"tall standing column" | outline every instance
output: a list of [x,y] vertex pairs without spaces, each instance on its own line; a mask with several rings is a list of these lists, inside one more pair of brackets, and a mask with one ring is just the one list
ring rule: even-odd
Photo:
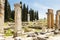
[[48,9],[47,18],[47,24],[49,28],[53,28],[54,24],[54,20],[53,11],[52,9]]
[[60,11],[59,9],[56,13],[56,25],[59,30],[60,28]]
[[47,22],[48,28],[51,28],[51,14],[47,14]]
[[19,37],[22,32],[21,28],[22,30],[22,23],[21,19],[22,7],[22,3],[19,4],[16,4],[14,5],[15,9],[15,33],[17,33],[17,37],[18,35]]
[[27,14],[28,18],[28,23],[30,20],[30,14],[29,13]]
[[5,7],[4,3],[5,5],[5,0],[0,0],[0,34],[4,34],[4,5]]

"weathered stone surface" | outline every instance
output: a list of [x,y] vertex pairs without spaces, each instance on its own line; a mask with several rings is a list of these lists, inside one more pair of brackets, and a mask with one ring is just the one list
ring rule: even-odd
[[4,36],[3,38],[4,34],[4,7],[5,3],[4,5],[5,1],[6,0],[0,0],[0,40],[4,40]]
[[46,40],[60,40],[60,35],[56,35],[55,36],[51,36]]
[[60,28],[60,11],[59,9],[56,13],[56,26],[59,30]]
[[21,4],[16,4],[14,5],[15,9],[15,33],[17,33],[17,37],[18,35],[19,37],[22,32],[22,23],[21,18],[22,8],[22,4],[20,3]]
[[53,28],[54,26],[54,19],[53,10],[52,9],[48,9],[47,18],[47,22],[48,28]]
[[39,35],[39,33],[37,32],[34,33],[37,35]]
[[42,32],[46,33],[47,31],[46,27],[42,27]]

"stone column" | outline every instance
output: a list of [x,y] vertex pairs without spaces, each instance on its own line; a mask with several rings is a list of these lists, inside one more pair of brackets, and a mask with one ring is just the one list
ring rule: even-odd
[[48,28],[53,28],[54,24],[54,20],[53,11],[52,9],[48,9],[47,18],[47,22]]
[[21,19],[22,7],[22,3],[18,4],[18,3],[14,5],[15,9],[15,34],[16,32],[17,36],[21,36],[20,35],[22,32],[22,23]]
[[56,13],[56,25],[58,28],[59,30],[60,28],[60,11],[59,9]]
[[56,27],[58,27],[58,14],[56,14]]
[[48,27],[51,28],[51,14],[48,14]]
[[51,16],[51,26],[53,29],[54,25],[54,15],[52,11]]
[[[4,34],[4,6],[5,6],[5,0],[0,0],[0,34],[2,34],[2,35]],[[2,36],[0,35],[0,36]]]
[[30,20],[30,14],[28,12],[27,16],[28,14],[28,23]]

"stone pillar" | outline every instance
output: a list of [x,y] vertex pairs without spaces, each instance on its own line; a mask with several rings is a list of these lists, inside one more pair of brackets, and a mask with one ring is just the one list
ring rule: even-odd
[[0,0],[0,34],[2,34],[3,36],[4,32],[4,12],[5,0]]
[[60,11],[59,9],[56,13],[56,25],[58,28],[59,30],[60,28]]
[[17,36],[21,36],[20,35],[22,32],[22,23],[21,19],[22,7],[22,3],[18,4],[18,3],[14,5],[15,9],[15,34],[16,32]]
[[58,14],[56,14],[56,27],[58,27]]
[[48,28],[53,28],[54,24],[54,20],[53,11],[52,9],[48,9],[47,18],[47,22]]
[[54,25],[54,15],[52,11],[51,16],[51,26],[53,29]]
[[28,23],[30,20],[30,14],[28,12],[27,16],[28,14]]

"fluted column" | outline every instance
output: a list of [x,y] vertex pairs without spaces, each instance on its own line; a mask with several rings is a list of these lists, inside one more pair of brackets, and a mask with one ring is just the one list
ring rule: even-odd
[[54,19],[53,10],[52,9],[48,9],[47,16],[47,22],[48,28],[53,28],[54,26]]
[[21,18],[22,8],[22,4],[20,3],[21,4],[16,4],[14,5],[15,9],[15,34],[16,32],[17,36],[20,36],[21,32],[22,33],[21,29],[22,31],[22,23]]
[[56,25],[58,28],[59,30],[60,28],[60,10],[57,10],[56,15]]
[[4,34],[4,12],[5,0],[0,0],[0,34]]

